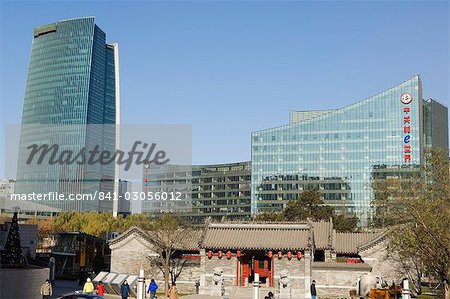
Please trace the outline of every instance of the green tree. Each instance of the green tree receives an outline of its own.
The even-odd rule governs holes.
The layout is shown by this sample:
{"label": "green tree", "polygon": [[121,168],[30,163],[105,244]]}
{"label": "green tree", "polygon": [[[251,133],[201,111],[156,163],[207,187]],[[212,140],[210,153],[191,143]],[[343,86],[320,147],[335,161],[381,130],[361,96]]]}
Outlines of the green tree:
{"label": "green tree", "polygon": [[298,200],[293,200],[289,201],[286,207],[283,212],[284,218],[288,221],[298,221],[305,220],[309,218],[313,220],[317,220],[328,219],[332,216],[333,212],[333,208],[329,206],[325,206],[319,191],[314,189],[310,189],[302,192]]}
{"label": "green tree", "polygon": [[285,221],[284,214],[281,212],[264,212],[256,214],[253,218],[253,220],[257,222],[278,222]]}
{"label": "green tree", "polygon": [[388,226],[392,228],[388,236],[390,253],[398,254],[403,261],[407,261],[411,268],[418,267],[417,276],[422,272],[442,283],[445,298],[450,299],[449,283],[450,274],[450,185],[448,152],[436,149],[426,150],[424,165],[420,171],[412,171],[409,176],[395,177],[374,180],[375,203],[377,214],[377,223]]}
{"label": "green tree", "polygon": [[317,190],[311,189],[302,192],[298,200],[290,200],[282,212],[265,212],[255,215],[254,221],[281,222],[279,221],[305,221],[309,219],[314,221],[329,220],[332,216],[335,229],[340,232],[351,232],[356,230],[359,221],[358,217],[345,215],[336,214],[334,207],[326,205],[322,198],[321,193]]}
{"label": "green tree", "polygon": [[148,229],[152,226],[150,220],[145,214],[135,214],[129,215],[124,218],[121,214],[116,218],[113,217],[112,213],[82,212],[83,213],[75,212],[66,212],[58,214],[54,221],[54,232],[71,232],[76,231],[85,233],[99,237],[105,238],[107,233],[111,231],[123,232],[134,225],[143,229]]}
{"label": "green tree", "polygon": [[42,243],[44,239],[50,237],[55,231],[54,223],[54,219],[40,219],[33,218],[26,220],[26,224],[30,224],[37,225],[38,240],[38,244]]}
{"label": "green tree", "polygon": [[333,215],[333,225],[337,232],[353,232],[357,230],[357,226],[359,221],[359,218],[355,215],[350,216],[348,215],[338,214],[340,215]]}

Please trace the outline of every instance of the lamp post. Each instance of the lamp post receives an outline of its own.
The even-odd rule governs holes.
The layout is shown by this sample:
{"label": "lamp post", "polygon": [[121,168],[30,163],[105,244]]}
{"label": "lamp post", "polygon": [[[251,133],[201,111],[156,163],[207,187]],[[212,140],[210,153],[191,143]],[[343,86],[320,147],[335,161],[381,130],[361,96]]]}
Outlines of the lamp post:
{"label": "lamp post", "polygon": [[140,269],[137,284],[137,299],[145,299],[145,279],[144,270],[142,269]]}
{"label": "lamp post", "polygon": [[402,290],[402,298],[405,299],[411,299],[409,286],[409,282],[408,279],[405,278],[403,281]]}
{"label": "lamp post", "polygon": [[254,275],[253,288],[253,299],[259,299],[259,294],[260,292],[259,287],[260,289],[259,278],[259,273],[255,273]]}

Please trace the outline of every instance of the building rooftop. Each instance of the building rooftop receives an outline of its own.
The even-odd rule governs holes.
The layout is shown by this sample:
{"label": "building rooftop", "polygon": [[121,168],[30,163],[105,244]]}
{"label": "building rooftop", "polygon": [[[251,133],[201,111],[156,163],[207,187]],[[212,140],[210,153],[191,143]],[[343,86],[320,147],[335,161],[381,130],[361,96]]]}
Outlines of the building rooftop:
{"label": "building rooftop", "polygon": [[[207,223],[204,229],[188,230],[188,236],[174,237],[175,240],[179,240],[177,246],[180,250],[197,250],[201,249],[212,250],[249,250],[300,251],[313,247],[320,250],[328,249],[340,254],[357,254],[361,251],[373,247],[384,239],[387,231],[344,233],[339,233],[334,230],[332,221],[322,221],[318,222],[287,222],[275,223],[239,222]],[[125,240],[130,235],[137,234],[152,244],[153,231],[145,231],[136,227],[132,227],[111,241],[110,244],[115,244]],[[181,235],[185,235],[185,232],[181,231]]]}
{"label": "building rooftop", "polygon": [[[199,250],[199,243],[201,239],[203,233],[203,229],[194,229],[188,231],[187,236],[185,231],[180,231],[180,238],[174,235],[175,247],[180,250],[194,251]],[[119,243],[124,240],[131,235],[136,234],[151,243],[154,241],[154,236],[153,238],[154,232],[152,231],[148,231],[141,229],[137,227],[131,227],[116,238],[109,241],[110,246],[111,245]]]}
{"label": "building rooftop", "polygon": [[259,250],[303,250],[308,248],[310,237],[309,226],[302,224],[236,224],[231,223],[227,224],[211,224],[207,226],[204,238],[201,244],[201,248],[214,249]]}
{"label": "building rooftop", "polygon": [[313,268],[319,270],[326,270],[330,269],[335,270],[357,270],[370,272],[373,268],[371,266],[365,263],[349,263],[337,262],[331,261],[333,262],[314,262],[312,265]]}
{"label": "building rooftop", "polygon": [[19,212],[52,212],[57,213],[61,211],[60,209],[45,205],[37,203],[33,201],[15,200],[11,200],[5,197],[0,197],[0,212],[14,212],[13,208],[17,207],[21,208]]}

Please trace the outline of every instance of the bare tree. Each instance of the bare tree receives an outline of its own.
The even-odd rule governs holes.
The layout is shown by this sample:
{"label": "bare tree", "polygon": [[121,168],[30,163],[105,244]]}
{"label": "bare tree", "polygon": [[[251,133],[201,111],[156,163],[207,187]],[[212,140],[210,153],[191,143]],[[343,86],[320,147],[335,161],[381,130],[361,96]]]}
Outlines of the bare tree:
{"label": "bare tree", "polygon": [[160,269],[164,276],[165,286],[165,292],[167,293],[169,286],[169,282],[174,283],[181,273],[187,261],[178,255],[179,251],[185,248],[185,244],[192,243],[192,238],[194,234],[194,229],[188,226],[182,224],[180,220],[171,214],[163,214],[153,222],[152,228],[150,231],[150,238],[157,254],[155,257],[149,257],[151,263]]}
{"label": "bare tree", "polygon": [[408,177],[392,177],[374,181],[374,189],[376,196],[375,204],[378,212],[378,222],[391,228],[388,238],[390,251],[398,253],[403,262],[408,262],[410,269],[417,267],[416,274],[423,273],[439,281],[443,285],[444,299],[450,299],[449,281],[450,277],[450,195],[449,163],[448,152],[436,149],[426,151],[426,160],[421,171],[412,172]]}

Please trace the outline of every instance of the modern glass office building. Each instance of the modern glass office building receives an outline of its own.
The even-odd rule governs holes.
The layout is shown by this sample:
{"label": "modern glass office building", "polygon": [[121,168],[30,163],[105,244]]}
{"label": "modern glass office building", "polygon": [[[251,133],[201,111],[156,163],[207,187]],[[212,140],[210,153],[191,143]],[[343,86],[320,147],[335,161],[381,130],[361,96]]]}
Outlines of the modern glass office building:
{"label": "modern glass office building", "polygon": [[361,225],[367,225],[371,215],[371,202],[373,198],[371,182],[374,172],[387,168],[391,169],[410,170],[419,167],[423,160],[423,151],[425,146],[437,146],[448,148],[448,131],[447,108],[433,100],[424,101],[422,95],[422,84],[418,75],[398,85],[357,103],[340,109],[320,111],[292,111],[289,125],[253,132],[251,137],[252,151],[252,214],[263,211],[275,211],[283,209],[289,200],[296,199],[303,190],[314,188],[320,190],[326,203],[334,206],[345,213],[354,213],[361,218]]}
{"label": "modern glass office building", "polygon": [[[71,151],[76,154],[83,148],[90,150],[97,144],[100,150],[116,150],[118,139],[116,126],[119,122],[119,79],[118,44],[106,44],[106,34],[96,25],[94,17],[84,17],[62,21],[35,28],[32,45],[24,102],[17,173],[16,193],[28,194],[35,193],[58,192],[68,194],[91,194],[98,190],[109,191],[117,190],[117,167],[114,163],[104,164],[82,164],[74,163],[63,165],[51,163],[46,160],[40,165],[24,163],[29,157],[28,145],[37,144],[58,145],[60,150]],[[99,210],[112,211],[112,202],[84,201],[42,201],[41,203],[72,211]]]}
{"label": "modern glass office building", "polygon": [[160,169],[154,169],[144,166],[143,173],[143,190],[146,195],[149,192],[157,193],[158,192],[167,192],[171,198],[171,192],[182,191],[186,193],[186,200],[190,203],[182,208],[183,202],[173,202],[173,210],[167,209],[169,207],[165,202],[161,207],[161,201],[151,200],[153,201],[146,200],[142,201],[142,212],[146,213],[150,215],[164,211],[176,211],[184,220],[196,224],[204,224],[207,219],[215,221],[221,221],[222,219],[233,220],[249,220],[251,217],[251,193],[250,189],[251,175],[251,169],[250,162],[233,163],[208,165],[165,165]]}

